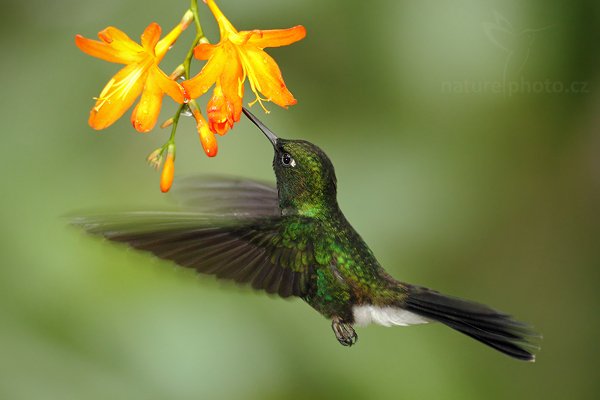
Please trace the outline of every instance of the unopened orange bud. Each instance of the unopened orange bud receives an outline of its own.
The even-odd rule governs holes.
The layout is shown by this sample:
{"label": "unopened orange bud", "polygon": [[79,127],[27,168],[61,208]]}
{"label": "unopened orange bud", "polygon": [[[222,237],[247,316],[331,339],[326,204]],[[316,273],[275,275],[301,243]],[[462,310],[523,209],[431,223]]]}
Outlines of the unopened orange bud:
{"label": "unopened orange bud", "polygon": [[204,117],[203,117],[198,105],[196,101],[192,100],[188,103],[188,107],[193,116],[197,123],[197,124],[201,122],[201,121],[205,122]]}
{"label": "unopened orange bud", "polygon": [[161,175],[160,184],[160,190],[164,193],[168,192],[172,185],[174,177],[174,166],[175,152],[175,148],[174,144],[170,144],[167,150],[167,154]]}
{"label": "unopened orange bud", "polygon": [[194,21],[194,16],[192,11],[191,10],[187,10],[182,19],[180,23],[181,25],[182,30],[184,30],[188,28],[190,24]]}
{"label": "unopened orange bud", "polygon": [[203,148],[208,157],[213,157],[217,155],[218,149],[217,141],[214,134],[208,128],[205,124],[198,127],[198,131],[201,143]]}
{"label": "unopened orange bud", "polygon": [[205,152],[207,156],[212,157],[216,156],[218,149],[217,141],[214,134],[210,130],[208,127],[208,124],[206,120],[203,116],[195,100],[191,100],[188,106],[196,122],[197,131],[199,135],[200,141]]}

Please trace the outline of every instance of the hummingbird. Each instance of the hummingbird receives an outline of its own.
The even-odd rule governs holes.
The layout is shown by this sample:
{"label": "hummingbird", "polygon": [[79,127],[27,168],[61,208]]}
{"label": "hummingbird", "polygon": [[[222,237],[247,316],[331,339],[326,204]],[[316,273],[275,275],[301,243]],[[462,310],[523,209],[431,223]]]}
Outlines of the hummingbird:
{"label": "hummingbird", "polygon": [[255,289],[285,298],[297,296],[330,321],[336,338],[343,346],[351,346],[359,340],[354,327],[375,324],[386,326],[402,326],[439,322],[509,356],[526,361],[534,361],[532,338],[536,336],[527,325],[485,305],[442,294],[436,291],[397,280],[383,269],[368,246],[347,220],[338,205],[336,194],[337,180],[332,162],[320,148],[308,141],[279,138],[244,107],[243,112],[264,134],[274,148],[273,166],[277,187],[247,179],[208,178],[188,182],[182,204],[194,211],[160,212],[139,212],[79,217],[72,222],[90,233],[147,252],[198,272],[251,285]]}

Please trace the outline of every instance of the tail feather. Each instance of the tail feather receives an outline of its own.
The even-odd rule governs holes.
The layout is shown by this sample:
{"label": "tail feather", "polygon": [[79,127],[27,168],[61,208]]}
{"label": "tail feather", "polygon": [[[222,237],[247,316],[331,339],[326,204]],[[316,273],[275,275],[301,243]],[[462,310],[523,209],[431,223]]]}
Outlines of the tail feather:
{"label": "tail feather", "polygon": [[538,336],[525,324],[515,320],[510,316],[492,309],[484,305],[444,295],[432,290],[410,285],[408,295],[405,301],[404,308],[426,318],[440,322],[511,357],[526,361],[535,361],[535,355],[531,352],[537,348],[531,341]]}

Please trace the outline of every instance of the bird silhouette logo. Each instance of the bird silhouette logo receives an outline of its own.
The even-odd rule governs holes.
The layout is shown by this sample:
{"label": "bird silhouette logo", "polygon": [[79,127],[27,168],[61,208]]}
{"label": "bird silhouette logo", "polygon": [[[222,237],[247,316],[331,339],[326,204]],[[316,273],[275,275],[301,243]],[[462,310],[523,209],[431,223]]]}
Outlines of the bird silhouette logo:
{"label": "bird silhouette logo", "polygon": [[541,32],[548,30],[551,26],[534,29],[518,29],[513,26],[508,19],[503,16],[497,11],[493,11],[494,22],[483,22],[483,28],[486,35],[492,43],[506,54],[502,75],[503,83],[507,82],[507,78],[509,75],[520,75],[530,56],[539,34]]}

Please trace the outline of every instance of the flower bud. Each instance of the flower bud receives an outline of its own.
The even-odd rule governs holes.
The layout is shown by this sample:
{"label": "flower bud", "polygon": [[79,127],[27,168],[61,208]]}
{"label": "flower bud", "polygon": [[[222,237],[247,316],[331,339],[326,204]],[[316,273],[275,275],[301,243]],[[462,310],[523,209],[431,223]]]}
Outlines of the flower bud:
{"label": "flower bud", "polygon": [[218,149],[217,141],[214,134],[209,130],[207,122],[204,118],[196,102],[197,101],[191,101],[188,106],[192,114],[196,121],[197,129],[202,146],[207,156],[212,157],[216,156]]}
{"label": "flower bud", "polygon": [[180,23],[182,30],[184,30],[188,28],[190,24],[194,21],[194,15],[192,11],[191,10],[187,10],[182,19]]}
{"label": "flower bud", "polygon": [[208,157],[213,157],[217,155],[218,149],[217,141],[213,132],[211,132],[207,125],[203,125],[198,127],[198,131],[201,143],[203,148]]}
{"label": "flower bud", "polygon": [[166,151],[167,153],[160,179],[160,188],[163,193],[165,193],[169,191],[172,185],[174,177],[174,170],[175,148],[175,144],[169,144]]}

